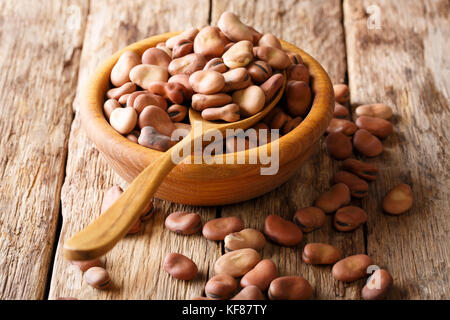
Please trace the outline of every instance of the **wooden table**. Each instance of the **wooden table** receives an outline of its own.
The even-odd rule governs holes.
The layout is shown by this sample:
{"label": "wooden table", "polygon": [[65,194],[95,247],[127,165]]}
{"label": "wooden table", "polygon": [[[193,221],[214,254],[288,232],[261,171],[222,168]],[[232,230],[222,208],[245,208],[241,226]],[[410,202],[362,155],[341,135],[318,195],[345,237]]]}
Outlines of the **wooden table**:
{"label": "wooden table", "polygon": [[[216,23],[222,11],[231,10],[260,31],[272,33],[308,51],[325,67],[334,83],[349,82],[352,109],[359,104],[383,102],[394,108],[395,134],[384,141],[385,152],[371,161],[381,168],[377,181],[370,184],[370,195],[360,202],[370,217],[364,226],[351,233],[339,233],[332,229],[330,219],[324,228],[308,234],[299,248],[284,248],[268,243],[263,252],[264,257],[276,261],[281,275],[302,275],[313,285],[317,299],[359,299],[363,280],[345,285],[332,279],[329,267],[312,267],[301,262],[301,248],[307,242],[325,242],[339,246],[345,255],[368,253],[380,267],[389,269],[396,285],[388,297],[395,299],[450,299],[449,276],[449,175],[450,19],[449,0],[408,1],[372,0],[269,0],[249,1],[190,0],[181,4],[178,0],[96,1],[21,1],[3,0],[0,4],[0,178],[0,299],[51,299],[68,296],[84,299],[188,299],[201,294],[206,280],[211,276],[214,262],[222,253],[222,244],[206,240],[200,236],[184,237],[168,232],[163,226],[164,216],[175,210],[198,211],[205,221],[220,216],[240,216],[248,227],[261,228],[266,215],[274,213],[290,218],[296,209],[311,205],[316,197],[330,186],[330,180],[340,165],[325,154],[322,146],[293,178],[275,191],[248,202],[222,207],[191,207],[155,200],[155,215],[137,235],[127,237],[103,258],[114,282],[112,289],[105,291],[94,290],[83,282],[81,273],[62,258],[61,249],[64,241],[98,215],[103,192],[113,184],[126,185],[108,166],[80,127],[78,94],[97,65],[114,52],[130,43],[159,33]],[[409,212],[399,217],[384,215],[379,204],[387,191],[400,182],[412,184],[416,203]],[[161,268],[163,257],[172,250],[190,256],[199,266],[199,276],[190,282],[172,280]]]}

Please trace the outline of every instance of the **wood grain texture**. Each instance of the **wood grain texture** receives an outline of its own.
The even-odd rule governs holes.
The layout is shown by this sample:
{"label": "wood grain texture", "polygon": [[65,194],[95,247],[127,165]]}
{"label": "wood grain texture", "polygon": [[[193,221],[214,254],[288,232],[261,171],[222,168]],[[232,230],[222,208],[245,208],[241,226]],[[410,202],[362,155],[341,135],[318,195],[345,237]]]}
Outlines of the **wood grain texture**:
{"label": "wood grain texture", "polygon": [[[62,243],[76,232],[80,230],[99,214],[103,192],[109,187],[116,184],[126,187],[126,183],[116,176],[88,139],[80,126],[80,120],[78,112],[72,126],[65,182],[62,191],[62,206],[63,224],[55,260],[49,296],[50,300],[62,296],[71,296],[81,299],[176,299],[189,298],[201,294],[204,283],[209,274],[210,266],[216,259],[216,253],[220,252],[217,244],[206,240],[199,235],[184,237],[171,233],[163,227],[165,216],[172,211],[181,210],[196,211],[200,213],[204,221],[216,217],[215,208],[200,208],[181,206],[161,201],[154,201],[155,212],[153,217],[137,235],[128,236],[103,258],[113,281],[113,289],[102,291],[93,289],[83,282],[81,273],[62,257]],[[178,1],[143,1],[92,1],[81,59],[78,93],[99,63],[116,51],[135,41],[170,30],[181,30],[188,27],[206,25],[208,21],[209,1],[194,1],[188,7],[179,5]],[[180,281],[170,278],[162,269],[162,261],[168,252],[176,252],[184,254],[197,263],[200,273],[192,282]],[[75,108],[79,106],[76,99]]]}
{"label": "wood grain texture", "polygon": [[0,299],[40,299],[44,296],[51,259],[60,205],[59,195],[63,179],[68,139],[72,117],[71,105],[73,100],[87,10],[86,1],[54,1],[41,2],[19,1],[0,1],[0,114],[0,216]]}
{"label": "wood grain texture", "polygon": [[[393,107],[395,132],[383,142],[384,152],[380,157],[369,161],[381,168],[376,183],[372,184],[369,197],[363,199],[363,207],[368,211],[367,234],[367,252],[379,266],[387,268],[393,276],[395,287],[389,297],[397,299],[448,299],[450,295],[449,283],[450,257],[449,225],[448,221],[450,170],[448,149],[450,134],[448,123],[450,90],[450,19],[450,3],[445,0],[414,1],[354,0],[344,2],[345,24],[347,44],[350,91],[352,106],[375,102],[385,103]],[[403,215],[397,217],[383,214],[380,204],[386,193],[400,182],[412,185],[415,201],[413,208]],[[376,5],[380,10],[381,29],[368,29],[366,9],[371,5]]]}
{"label": "wood grain texture", "polygon": [[[244,22],[254,26],[258,31],[272,33],[310,53],[326,69],[335,84],[345,80],[346,62],[343,27],[341,23],[342,18],[341,1],[243,1],[213,1],[212,14],[212,24],[216,23],[221,13],[227,9],[239,15]],[[330,159],[326,154],[324,148],[316,148],[315,153],[289,181],[274,191],[257,199],[239,204],[223,207],[222,216],[240,216],[244,221],[246,226],[262,230],[265,218],[268,214],[278,214],[290,220],[297,209],[312,205],[317,196],[328,189],[334,173],[337,169],[337,162]],[[346,285],[333,280],[331,276],[331,267],[308,266],[302,262],[301,255],[304,244],[310,242],[320,242],[332,244],[340,248],[345,256],[358,253],[364,253],[364,238],[362,228],[347,234],[336,232],[331,225],[331,217],[327,217],[327,224],[321,229],[305,235],[301,244],[295,248],[287,248],[267,243],[262,256],[272,259],[279,267],[280,275],[300,275],[306,278],[315,289],[315,299],[354,299],[359,298],[362,281]]]}

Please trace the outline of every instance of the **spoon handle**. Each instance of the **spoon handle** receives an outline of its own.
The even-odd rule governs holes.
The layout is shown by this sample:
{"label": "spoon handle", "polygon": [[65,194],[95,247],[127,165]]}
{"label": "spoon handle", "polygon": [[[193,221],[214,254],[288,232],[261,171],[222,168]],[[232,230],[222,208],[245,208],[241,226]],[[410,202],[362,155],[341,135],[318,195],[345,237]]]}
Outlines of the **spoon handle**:
{"label": "spoon handle", "polygon": [[140,216],[148,202],[156,192],[163,180],[176,165],[172,160],[172,153],[180,151],[187,144],[191,144],[193,140],[192,135],[190,134],[170,149],[162,154],[162,156],[142,171],[122,194],[113,205],[81,231],[65,242],[64,247],[64,257],[70,260],[92,260],[104,254],[111,249],[120,239],[124,237],[132,226]]}

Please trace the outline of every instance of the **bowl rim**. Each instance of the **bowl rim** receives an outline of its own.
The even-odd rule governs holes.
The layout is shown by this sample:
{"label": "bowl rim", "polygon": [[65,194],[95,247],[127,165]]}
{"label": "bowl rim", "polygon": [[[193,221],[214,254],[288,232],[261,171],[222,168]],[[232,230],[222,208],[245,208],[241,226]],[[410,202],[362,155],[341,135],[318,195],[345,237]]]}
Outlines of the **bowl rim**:
{"label": "bowl rim", "polygon": [[[202,163],[204,165],[221,167],[236,164],[228,162],[226,158],[244,156],[246,165],[249,158],[254,157],[259,160],[258,154],[264,147],[270,157],[272,143],[278,143],[280,164],[290,161],[308,150],[312,145],[325,131],[332,117],[334,102],[334,93],[330,78],[321,65],[311,56],[303,50],[284,40],[280,40],[283,49],[298,53],[302,58],[310,73],[310,85],[313,95],[312,105],[307,115],[299,125],[287,134],[279,137],[275,142],[242,151],[213,156],[214,162],[210,164]],[[143,158],[154,159],[160,156],[163,152],[144,147],[129,140],[112,128],[104,115],[103,106],[107,89],[110,88],[110,72],[122,53],[132,50],[141,56],[144,51],[173,36],[178,35],[181,31],[176,32],[170,32],[150,37],[140,41],[133,43],[118,51],[102,62],[82,89],[80,100],[80,110],[81,122],[89,137],[99,149],[103,150],[100,145],[112,146],[120,154],[139,153]],[[194,163],[190,155],[179,166],[187,162]],[[216,159],[222,157],[222,161]]]}

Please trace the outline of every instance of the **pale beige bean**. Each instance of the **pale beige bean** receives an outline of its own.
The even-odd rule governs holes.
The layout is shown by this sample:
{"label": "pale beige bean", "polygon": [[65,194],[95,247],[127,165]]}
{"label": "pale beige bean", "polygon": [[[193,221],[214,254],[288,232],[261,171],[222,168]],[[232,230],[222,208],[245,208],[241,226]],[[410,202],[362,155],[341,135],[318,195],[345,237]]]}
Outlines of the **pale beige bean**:
{"label": "pale beige bean", "polygon": [[339,249],[331,245],[322,243],[308,243],[304,248],[302,256],[303,261],[308,264],[317,265],[323,265],[332,264],[339,260],[341,256],[341,253]]}
{"label": "pale beige bean", "polygon": [[225,65],[231,69],[247,66],[253,59],[253,47],[252,42],[245,40],[236,43],[232,46],[223,54],[222,58]]}
{"label": "pale beige bean", "polygon": [[247,88],[251,83],[251,78],[246,68],[236,68],[236,69],[232,69],[224,73],[223,74],[225,82],[225,87],[221,90],[224,92],[228,92],[236,90],[243,89]]}
{"label": "pale beige bean", "polygon": [[159,132],[169,137],[170,137],[172,133],[175,129],[175,127],[169,116],[165,111],[158,107],[150,105],[144,108],[144,109],[139,116],[138,124],[141,129],[147,126],[150,126],[154,128]]}
{"label": "pale beige bean", "polygon": [[229,275],[225,274],[219,274],[214,276],[206,283],[205,290],[205,295],[212,299],[228,299],[237,288],[237,282],[234,278]]}
{"label": "pale beige bean", "polygon": [[147,89],[149,85],[152,81],[162,81],[167,82],[168,78],[168,73],[166,68],[155,65],[142,64],[134,67],[130,72],[129,77],[130,75],[130,80],[144,89]]}
{"label": "pale beige bean", "polygon": [[215,94],[208,95],[202,94],[194,94],[192,97],[192,104],[191,104],[193,109],[198,111],[202,111],[205,109],[213,107],[218,107],[226,105],[232,102],[232,98],[230,95],[223,93],[219,93]]}
{"label": "pale beige bean", "polygon": [[194,91],[198,93],[205,94],[212,94],[220,92],[225,85],[225,81],[224,76],[220,73],[215,71],[205,70],[200,70],[195,72],[190,75],[189,82]]}
{"label": "pale beige bean", "polygon": [[109,121],[112,112],[116,109],[121,108],[121,106],[117,100],[113,99],[109,99],[104,103],[103,108],[103,110],[106,117]]}
{"label": "pale beige bean", "polygon": [[367,275],[367,268],[371,265],[373,265],[373,260],[368,256],[364,254],[357,254],[345,258],[339,261],[333,266],[332,271],[332,276],[337,280],[348,282],[354,281],[362,278]]}
{"label": "pale beige bean", "polygon": [[229,104],[222,107],[208,108],[204,109],[201,113],[202,118],[209,121],[219,120],[223,120],[229,122],[234,122],[239,120],[240,118],[240,109],[238,105],[236,104]]}
{"label": "pale beige bean", "polygon": [[86,271],[84,275],[84,279],[88,285],[89,285],[97,289],[106,289],[111,284],[111,280],[109,275],[107,271],[103,268],[99,267],[92,267]]}
{"label": "pale beige bean", "polygon": [[[134,103],[136,99],[139,95],[142,95],[146,93],[146,91],[136,91],[132,93],[128,96],[126,103],[126,106],[129,107],[134,107]],[[139,114],[139,111],[138,112]]]}
{"label": "pale beige bean", "polygon": [[260,87],[256,86],[251,86],[245,89],[236,91],[232,95],[233,102],[240,106],[240,112],[242,116],[246,117],[251,116],[257,113],[263,109],[265,102],[265,96],[264,92]]}
{"label": "pale beige bean", "polygon": [[117,101],[120,102],[118,103],[125,106],[128,99],[128,97],[132,94],[126,94],[122,95]]}
{"label": "pale beige bean", "polygon": [[119,100],[119,98],[126,94],[129,94],[135,91],[136,91],[136,86],[135,84],[131,82],[128,82],[117,88],[113,88],[107,91],[106,96],[106,97],[110,99],[114,99]]}
{"label": "pale beige bean", "polygon": [[253,41],[254,34],[252,30],[248,26],[241,22],[239,18],[235,14],[231,12],[223,12],[220,17],[218,22],[218,26],[225,36],[231,40],[235,42],[244,40]]}
{"label": "pale beige bean", "polygon": [[267,33],[269,34],[265,34],[259,39],[258,44],[258,46],[268,46],[276,48],[281,49],[281,44],[277,37],[276,38],[273,34]]}
{"label": "pale beige bean", "polygon": [[228,67],[223,63],[223,59],[221,58],[213,58],[206,64],[203,70],[209,70],[216,71],[220,73],[224,73],[228,71]]}
{"label": "pale beige bean", "polygon": [[161,48],[150,48],[145,51],[144,52],[142,56],[142,63],[144,64],[148,64],[160,66],[166,68],[167,68],[171,60],[171,58],[165,51],[160,49]]}
{"label": "pale beige bean", "polygon": [[172,122],[178,122],[182,121],[186,117],[188,110],[189,109],[185,106],[177,104],[172,104],[167,110],[167,112]]}
{"label": "pale beige bean", "polygon": [[204,56],[208,59],[216,57],[220,57],[224,52],[225,41],[222,38],[220,34],[220,28],[216,27],[207,26],[200,30],[200,31],[194,40],[194,52],[200,54]]}
{"label": "pale beige bean", "polygon": [[406,184],[399,184],[388,193],[383,200],[382,207],[385,212],[394,215],[398,215],[403,213],[407,211],[411,208],[413,204],[414,196],[412,190],[410,186]]}
{"label": "pale beige bean", "polygon": [[230,300],[265,300],[265,298],[263,294],[259,288],[255,286],[248,286],[244,288],[238,293]]}
{"label": "pale beige bean", "polygon": [[253,82],[258,84],[263,82],[267,80],[272,74],[272,69],[268,63],[264,61],[259,60],[250,64],[247,69],[250,76]]}
{"label": "pale beige bean", "polygon": [[128,107],[123,108],[118,108],[113,110],[110,116],[110,123],[113,128],[117,131],[122,134],[128,134],[133,130],[136,125],[137,121],[137,114],[134,108]]}
{"label": "pale beige bean", "polygon": [[261,260],[259,253],[253,249],[248,248],[237,250],[227,253],[222,256],[216,261],[214,266],[214,270],[216,274],[227,274],[235,278],[245,275],[248,272]]}
{"label": "pale beige bean", "polygon": [[100,259],[96,258],[97,259],[82,261],[71,261],[71,264],[76,266],[83,272],[84,272],[93,267],[102,267],[102,263],[101,263]]}
{"label": "pale beige bean", "polygon": [[176,36],[169,38],[165,43],[166,47],[167,47],[170,49],[172,49],[179,40],[187,40],[194,41],[194,39],[197,35],[199,32],[200,31],[196,28],[192,28],[187,30]]}
{"label": "pale beige bean", "polygon": [[283,50],[276,48],[268,46],[259,46],[256,52],[257,57],[262,60],[268,62],[271,67],[277,69],[286,69],[291,63],[289,57]]}
{"label": "pale beige bean", "polygon": [[367,116],[379,118],[387,120],[391,118],[393,114],[392,109],[388,106],[384,104],[369,104],[367,105],[362,105],[358,107],[355,109],[355,113],[357,117],[362,116]]}
{"label": "pale beige bean", "polygon": [[141,59],[139,55],[133,51],[125,51],[120,57],[117,62],[114,66],[111,72],[110,77],[111,82],[114,86],[119,87],[126,83],[130,81],[129,74],[132,68],[140,64],[141,63]]}
{"label": "pale beige bean", "polygon": [[240,281],[241,287],[245,287],[253,285],[257,286],[261,291],[266,291],[269,287],[270,283],[276,278],[278,277],[278,273],[277,268],[275,264],[272,260],[268,259],[264,259],[259,262],[254,268],[244,275]]}
{"label": "pale beige bean", "polygon": [[172,59],[172,50],[166,46],[164,45],[159,45],[161,46],[157,46],[157,48],[163,51]]}
{"label": "pale beige bean", "polygon": [[266,241],[264,235],[260,231],[255,229],[248,228],[240,231],[229,234],[225,237],[224,242],[225,251],[228,252],[240,249],[247,248],[252,248],[256,250],[261,250],[264,246]]}
{"label": "pale beige bean", "polygon": [[311,286],[307,280],[302,277],[298,276],[285,276],[274,279],[271,283],[268,290],[268,296],[270,300],[305,300],[310,298],[313,294],[313,290]]}
{"label": "pale beige bean", "polygon": [[189,75],[193,73],[198,70],[202,70],[206,64],[206,59],[201,55],[194,53],[192,53],[185,56],[172,60],[168,67],[168,70],[171,75],[181,74],[185,74]]}
{"label": "pale beige bean", "polygon": [[325,212],[325,213],[330,214],[351,201],[350,193],[350,189],[346,184],[342,183],[337,183],[330,188],[330,190],[320,195],[315,202],[315,206],[319,208]]}
{"label": "pale beige bean", "polygon": [[173,277],[180,280],[189,280],[194,279],[198,272],[198,269],[196,265],[192,260],[181,254],[175,253],[170,253],[165,257],[163,264],[163,269]]}

